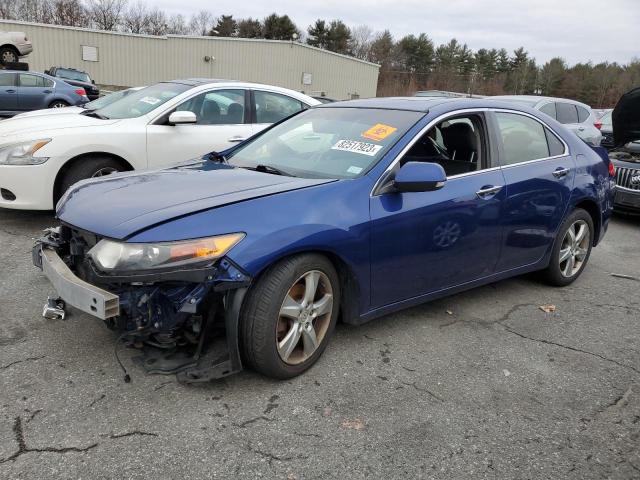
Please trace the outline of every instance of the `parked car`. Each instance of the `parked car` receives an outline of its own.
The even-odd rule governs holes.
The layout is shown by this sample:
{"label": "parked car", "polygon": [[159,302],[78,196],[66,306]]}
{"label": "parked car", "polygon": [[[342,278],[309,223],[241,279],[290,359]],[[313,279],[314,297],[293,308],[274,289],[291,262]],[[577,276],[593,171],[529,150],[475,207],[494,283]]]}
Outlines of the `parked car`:
{"label": "parked car", "polygon": [[[64,191],[79,180],[120,171],[167,167],[202,155],[212,150],[223,150],[250,137],[271,124],[319,102],[303,94],[283,88],[257,84],[219,80],[193,79],[159,83],[128,95],[120,100],[96,110],[88,110],[80,114],[62,115],[53,122],[46,116],[15,118],[0,122],[0,187],[4,193],[0,197],[0,207],[39,210],[51,210]],[[1,157],[8,149],[14,149],[19,144],[22,153],[16,157]]]}
{"label": "parked car", "polygon": [[[50,108],[58,108],[81,105],[89,102],[84,89],[67,84],[59,79],[55,79],[47,75],[34,72],[27,72],[7,70],[0,70],[0,116],[13,116],[21,112]],[[3,124],[10,124],[6,120]]]}
{"label": "parked car", "polygon": [[[609,156],[616,169],[616,191],[614,205],[615,210],[636,213],[640,213],[640,88],[635,88],[621,97],[611,114],[612,143],[607,143],[609,150]],[[605,127],[605,121],[603,117],[603,130]]]}
{"label": "parked car", "polygon": [[586,142],[594,146],[599,146],[602,138],[600,130],[600,123],[594,113],[588,105],[572,100],[559,98],[521,95],[513,95],[511,96],[494,96],[492,98],[525,105],[536,109],[548,115],[567,127],[575,133]]}
{"label": "parked car", "polygon": [[0,64],[5,65],[19,62],[20,58],[28,55],[33,51],[33,47],[31,43],[24,32],[10,32],[0,31]]}
{"label": "parked car", "polygon": [[132,87],[132,88],[116,91],[103,96],[95,100],[79,106],[71,106],[63,108],[37,110],[18,114],[13,117],[15,118],[21,118],[48,115],[57,115],[73,113],[81,113],[86,111],[97,110],[104,107],[136,91],[143,89],[144,87]]}
{"label": "parked car", "polygon": [[237,372],[243,363],[266,375],[282,379],[298,375],[315,363],[327,346],[339,315],[345,323],[358,324],[397,310],[514,275],[540,270],[551,284],[562,286],[577,280],[587,263],[592,248],[603,239],[611,216],[612,163],[551,118],[535,110],[488,99],[456,99],[382,98],[326,104],[306,110],[234,147],[177,168],[87,180],[72,187],[59,202],[56,214],[62,223],[36,244],[32,255],[63,299],[47,302],[46,316],[62,315],[64,302],[103,320],[130,344],[145,345],[141,364],[151,372],[178,372],[182,381],[203,381]]}
{"label": "parked car", "polygon": [[95,81],[91,78],[87,72],[81,71],[73,68],[65,67],[52,67],[45,71],[45,73],[54,77],[61,78],[68,84],[84,88],[87,93],[89,100],[95,100],[99,98],[100,94],[99,88],[95,85]]}

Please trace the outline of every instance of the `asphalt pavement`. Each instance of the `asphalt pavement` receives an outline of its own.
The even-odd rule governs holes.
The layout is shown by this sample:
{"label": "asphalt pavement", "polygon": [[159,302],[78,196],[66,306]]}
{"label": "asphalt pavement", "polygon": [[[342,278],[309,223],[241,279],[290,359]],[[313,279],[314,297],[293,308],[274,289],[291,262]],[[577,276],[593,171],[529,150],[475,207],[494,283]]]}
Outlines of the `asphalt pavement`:
{"label": "asphalt pavement", "polygon": [[[42,229],[55,223],[50,214],[0,210],[0,478],[69,478],[218,478],[345,479],[378,478],[630,479],[640,477],[640,219],[616,217],[602,245],[595,249],[583,277],[567,288],[546,287],[533,276],[520,277],[473,290],[379,319],[358,328],[341,324],[320,362],[304,375],[289,381],[272,381],[249,371],[209,384],[194,386],[179,385],[173,376],[147,376],[123,354],[134,380],[125,384],[113,354],[115,335],[95,319],[75,311],[64,321],[44,320],[41,316],[43,301],[54,291],[39,270],[31,266],[30,248]],[[555,306],[555,311],[545,312],[539,306]]]}

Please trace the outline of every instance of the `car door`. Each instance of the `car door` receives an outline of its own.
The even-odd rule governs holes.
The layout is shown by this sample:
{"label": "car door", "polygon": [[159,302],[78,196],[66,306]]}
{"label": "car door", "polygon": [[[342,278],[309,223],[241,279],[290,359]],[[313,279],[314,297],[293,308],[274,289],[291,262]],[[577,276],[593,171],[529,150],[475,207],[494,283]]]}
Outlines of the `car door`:
{"label": "car door", "polygon": [[[505,196],[504,181],[501,170],[493,164],[495,153],[492,148],[483,114],[477,113],[445,121],[422,135],[398,161],[394,169],[408,161],[425,161],[441,163],[447,175],[447,180],[441,189],[429,192],[382,193],[378,184],[370,199],[371,226],[371,300],[373,308],[379,307],[469,282],[493,274],[498,257],[501,241],[500,213]],[[439,144],[434,151],[433,144]]]}
{"label": "car door", "polygon": [[575,163],[565,142],[547,126],[536,118],[520,112],[508,111],[498,111],[493,113],[499,140],[499,159],[506,183],[506,197],[503,217],[503,243],[497,271],[504,271],[533,264],[542,259],[554,240],[555,233],[564,217],[575,178]]}
{"label": "car door", "polygon": [[13,111],[17,110],[17,98],[16,73],[0,72],[0,111]]}
{"label": "car door", "polygon": [[29,73],[18,73],[18,110],[27,111],[47,108],[48,106],[46,102],[53,90],[50,86],[45,86],[45,79],[43,77]]}
{"label": "car door", "polygon": [[270,125],[279,121],[295,113],[308,107],[306,104],[290,96],[274,92],[259,90],[251,90],[251,97],[253,124],[253,133],[257,133]]}
{"label": "car door", "polygon": [[[248,106],[247,92],[243,89],[212,89],[189,98],[147,127],[147,151],[149,167],[167,166],[198,157],[212,151],[222,151],[251,136],[252,130]],[[193,124],[169,125],[168,118],[172,111],[192,111],[196,116],[197,122]]]}

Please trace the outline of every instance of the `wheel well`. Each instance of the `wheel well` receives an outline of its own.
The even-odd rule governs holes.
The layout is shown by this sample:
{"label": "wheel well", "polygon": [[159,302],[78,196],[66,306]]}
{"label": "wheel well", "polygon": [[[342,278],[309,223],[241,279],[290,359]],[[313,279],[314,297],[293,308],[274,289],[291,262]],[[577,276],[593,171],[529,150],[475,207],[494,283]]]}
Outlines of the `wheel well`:
{"label": "wheel well", "polygon": [[51,107],[54,103],[59,102],[66,103],[64,104],[69,105],[69,101],[68,103],[66,100],[57,98],[59,99],[54,99],[54,100],[50,102],[48,106]]}
{"label": "wheel well", "polygon": [[593,241],[594,247],[597,243],[599,238],[600,238],[601,220],[599,208],[595,202],[591,200],[583,200],[576,205],[575,208],[580,208],[588,212],[592,219],[595,231]]}
{"label": "wheel well", "polygon": [[100,152],[91,152],[93,153],[81,154],[67,161],[58,172],[54,183],[53,194],[54,207],[57,198],[59,198],[63,192],[59,191],[61,187],[63,179],[67,172],[77,163],[83,159],[95,156],[108,157],[118,162],[122,167],[123,171],[129,171],[134,170],[133,166],[122,157],[110,153]]}
{"label": "wheel well", "polygon": [[341,297],[340,314],[338,320],[350,324],[359,324],[359,302],[360,292],[359,285],[355,276],[348,264],[337,255],[329,251],[313,249],[300,251],[278,258],[264,267],[258,275],[258,278],[271,266],[285,259],[295,256],[309,254],[318,254],[328,258],[336,270],[340,281]]}
{"label": "wheel well", "polygon": [[14,51],[19,58],[20,54],[18,50],[14,45],[10,44],[3,44],[5,45],[0,45],[0,49],[7,48],[8,48]]}

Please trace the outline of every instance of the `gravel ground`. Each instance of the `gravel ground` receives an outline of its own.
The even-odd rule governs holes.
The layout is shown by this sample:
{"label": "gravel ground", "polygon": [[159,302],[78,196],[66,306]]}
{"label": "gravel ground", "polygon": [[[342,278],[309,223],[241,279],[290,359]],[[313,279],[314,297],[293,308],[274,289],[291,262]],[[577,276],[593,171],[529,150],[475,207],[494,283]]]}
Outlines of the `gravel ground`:
{"label": "gravel ground", "polygon": [[[114,334],[90,317],[74,311],[65,321],[45,321],[40,317],[43,302],[53,291],[41,273],[30,264],[30,246],[42,228],[54,223],[50,215],[0,210],[0,478],[341,478],[548,478],[553,479],[640,478],[640,281],[612,276],[612,272],[640,278],[640,219],[616,217],[603,244],[593,251],[589,266],[578,281],[565,289],[550,288],[529,277],[514,278],[382,318],[361,327],[339,325],[334,339],[316,367],[297,379],[278,383],[248,371],[208,385],[182,386],[172,377],[144,375],[137,367],[130,367],[133,383],[125,384],[113,356]],[[538,306],[555,304],[555,313],[545,313]]]}

